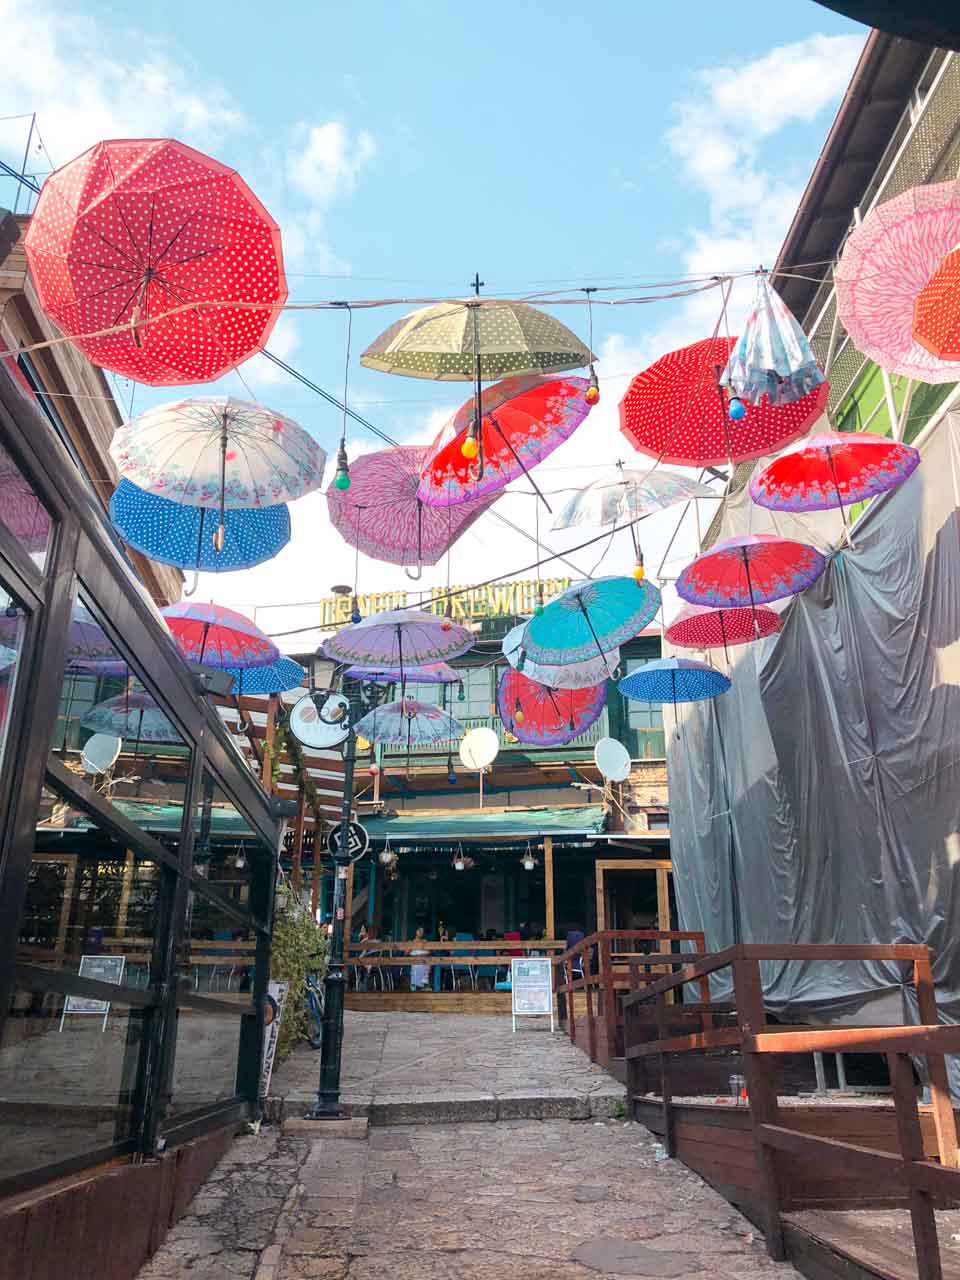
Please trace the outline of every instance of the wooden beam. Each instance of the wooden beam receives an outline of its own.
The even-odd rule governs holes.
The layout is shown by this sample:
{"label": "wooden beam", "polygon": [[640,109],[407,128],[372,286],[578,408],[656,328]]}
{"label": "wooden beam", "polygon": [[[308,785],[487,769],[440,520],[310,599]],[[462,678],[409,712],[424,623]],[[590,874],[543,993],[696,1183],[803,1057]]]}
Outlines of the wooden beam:
{"label": "wooden beam", "polygon": [[553,838],[548,835],[543,839],[544,861],[545,896],[545,922],[546,938],[551,939],[556,938],[556,928],[554,894]]}
{"label": "wooden beam", "polygon": [[[901,1155],[907,1166],[908,1177],[912,1163],[924,1161],[923,1140],[912,1067],[904,1052],[892,1052],[886,1055],[894,1100]],[[930,1193],[910,1183],[909,1204],[914,1240],[918,1275],[924,1280],[941,1280],[941,1261],[933,1203]]]}
{"label": "wooden beam", "polygon": [[294,892],[299,902],[302,895],[302,861],[306,800],[302,785],[298,791],[297,808],[294,825],[293,844],[291,863],[291,879]]}
{"label": "wooden beam", "polygon": [[265,730],[265,745],[262,759],[261,774],[261,781],[264,788],[269,794],[273,792],[273,778],[272,771],[276,732],[276,721],[279,704],[279,697],[275,694],[268,699],[267,719]]}
{"label": "wooden beam", "polygon": [[598,860],[595,865],[596,887],[596,932],[603,932],[606,927],[605,896],[604,887],[604,863]]}
{"label": "wooden beam", "polygon": [[[927,1063],[940,1163],[946,1168],[958,1168],[958,1150],[956,1120],[951,1098],[945,1060],[941,1053],[927,1056]],[[914,980],[917,996],[920,1020],[924,1024],[939,1024],[939,1020],[931,962],[928,957],[914,962]]]}
{"label": "wooden beam", "polygon": [[671,927],[671,920],[668,877],[671,872],[660,867],[656,872],[658,915],[658,928],[665,931],[669,931]]}

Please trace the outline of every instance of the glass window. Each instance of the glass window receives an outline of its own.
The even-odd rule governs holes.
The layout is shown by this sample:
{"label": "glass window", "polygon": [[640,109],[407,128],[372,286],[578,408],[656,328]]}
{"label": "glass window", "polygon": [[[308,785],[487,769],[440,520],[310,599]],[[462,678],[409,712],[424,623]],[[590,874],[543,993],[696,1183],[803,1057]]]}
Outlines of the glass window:
{"label": "glass window", "polygon": [[0,521],[41,571],[45,565],[52,537],[53,525],[51,517],[32,487],[7,451],[0,444]]}
{"label": "glass window", "polygon": [[177,1011],[176,1047],[170,1100],[167,1110],[167,1121],[210,1105],[232,1099],[237,1093],[237,1070],[243,1018],[225,1011],[182,1006]]}
{"label": "glass window", "polygon": [[[633,758],[663,758],[665,754],[662,709],[662,704],[658,702],[651,703],[625,698],[627,726],[630,740],[629,745]],[[627,659],[625,668],[627,674],[645,665],[647,659]]]}
{"label": "glass window", "polygon": [[9,1177],[119,1142],[131,1136],[133,1124],[133,1100],[144,1021],[141,1011],[118,1000],[105,1004],[58,993],[14,988],[0,1043],[0,1148],[3,1152],[2,1176]]}
{"label": "glass window", "polygon": [[28,617],[27,610],[10,593],[0,580],[0,760],[3,759],[7,733],[16,688]]}

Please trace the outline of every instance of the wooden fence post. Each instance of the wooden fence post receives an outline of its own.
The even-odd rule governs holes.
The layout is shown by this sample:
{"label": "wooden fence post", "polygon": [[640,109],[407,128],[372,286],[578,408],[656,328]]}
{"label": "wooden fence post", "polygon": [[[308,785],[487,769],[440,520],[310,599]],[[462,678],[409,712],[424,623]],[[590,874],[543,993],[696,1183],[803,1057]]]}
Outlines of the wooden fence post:
{"label": "wooden fence post", "polygon": [[618,1014],[611,956],[612,938],[608,933],[600,936],[599,947],[600,979],[602,992],[608,1067],[616,1055]]}
{"label": "wooden fence post", "polygon": [[[905,1162],[924,1160],[923,1140],[912,1067],[907,1054],[889,1053],[887,1059],[894,1099],[896,1116],[902,1156]],[[941,1280],[942,1274],[940,1253],[932,1198],[928,1192],[918,1189],[908,1181],[910,1211],[919,1280]]]}
{"label": "wooden fence post", "polygon": [[[932,1107],[937,1137],[940,1163],[946,1168],[956,1168],[958,1164],[958,1150],[956,1120],[951,1098],[944,1054],[931,1053],[926,1056],[930,1087]],[[928,955],[926,959],[914,961],[914,979],[918,1003],[920,1022],[927,1025],[937,1025],[939,1021],[931,963]]]}
{"label": "wooden fence post", "polygon": [[[576,1044],[576,1019],[575,992],[571,989],[566,992],[568,1003],[568,1030],[571,1043]],[[572,958],[568,958],[563,963],[565,978],[565,986],[572,988],[573,980],[573,965]]]}
{"label": "wooden fence post", "polygon": [[[676,1154],[676,1144],[672,1096],[671,1054],[661,1050],[659,1055],[664,1132],[664,1145],[668,1155],[673,1158]],[[668,1007],[664,992],[659,992],[656,997],[656,1016],[658,1040],[663,1041],[669,1038],[669,1024]]]}
{"label": "wooden fence post", "polygon": [[550,835],[543,838],[544,862],[545,894],[545,935],[547,939],[554,939],[556,935],[556,929],[554,895],[553,839]]}

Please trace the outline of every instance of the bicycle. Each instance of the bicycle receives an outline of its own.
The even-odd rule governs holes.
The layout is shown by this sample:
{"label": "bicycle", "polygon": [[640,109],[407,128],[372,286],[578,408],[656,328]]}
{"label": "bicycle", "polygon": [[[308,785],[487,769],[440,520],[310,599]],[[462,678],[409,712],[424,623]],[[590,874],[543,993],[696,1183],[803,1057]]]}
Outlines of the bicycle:
{"label": "bicycle", "polygon": [[319,1050],[322,1046],[322,1037],[324,1002],[324,986],[316,971],[309,971],[305,978],[304,1005],[307,1021],[306,1038],[312,1049]]}

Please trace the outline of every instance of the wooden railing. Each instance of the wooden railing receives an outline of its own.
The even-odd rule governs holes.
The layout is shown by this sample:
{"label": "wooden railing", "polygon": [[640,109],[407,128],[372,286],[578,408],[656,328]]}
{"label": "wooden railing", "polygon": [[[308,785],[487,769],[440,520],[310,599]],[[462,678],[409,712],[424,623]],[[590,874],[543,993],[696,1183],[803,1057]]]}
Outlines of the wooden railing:
{"label": "wooden railing", "polygon": [[[624,997],[625,1051],[628,1067],[628,1098],[633,1109],[639,1099],[631,1085],[631,1063],[654,1054],[659,1058],[665,1146],[669,1155],[677,1154],[671,1087],[671,1058],[675,1055],[725,1049],[741,1051],[755,1156],[760,1178],[766,1242],[771,1258],[786,1258],[782,1220],[784,1164],[792,1156],[820,1161],[826,1178],[842,1169],[868,1178],[895,1178],[908,1194],[919,1280],[938,1280],[942,1275],[934,1209],[935,1200],[960,1201],[956,1120],[948,1088],[945,1054],[960,1052],[960,1026],[940,1025],[928,948],[920,945],[738,945],[705,957]],[[787,1122],[788,1111],[779,1109],[772,1055],[815,1053],[883,1053],[889,1068],[900,1148],[899,1154],[801,1131]],[[768,1025],[763,1001],[760,962],[793,960],[830,962],[893,961],[909,965],[921,1021],[918,1025],[824,1027]],[[910,1055],[926,1058],[939,1162],[925,1158],[919,1108]],[[701,983],[720,970],[732,969],[734,1001],[723,1004],[708,1000],[671,1007],[668,1001],[688,983]],[[650,1023],[641,1016],[648,1002],[654,1002],[658,1038],[644,1039]],[[678,1018],[690,1029],[676,1035]]]}
{"label": "wooden railing", "polygon": [[[703,932],[643,930],[606,930],[587,936],[583,941],[554,959],[555,985],[561,1022],[566,1020],[571,1043],[577,1043],[577,995],[582,993],[586,1019],[586,1047],[592,1062],[603,1061],[608,1067],[614,1058],[623,1057],[623,999],[674,966],[688,964],[691,956],[704,954],[705,941]],[[604,1052],[599,1051],[598,1024],[603,1028]],[[709,1000],[709,986],[704,978],[704,996]],[[640,951],[643,945],[656,947],[652,952]],[[687,952],[679,952],[680,943],[688,943]]]}

